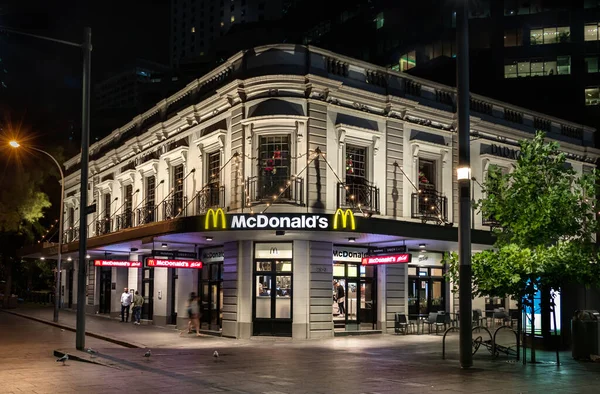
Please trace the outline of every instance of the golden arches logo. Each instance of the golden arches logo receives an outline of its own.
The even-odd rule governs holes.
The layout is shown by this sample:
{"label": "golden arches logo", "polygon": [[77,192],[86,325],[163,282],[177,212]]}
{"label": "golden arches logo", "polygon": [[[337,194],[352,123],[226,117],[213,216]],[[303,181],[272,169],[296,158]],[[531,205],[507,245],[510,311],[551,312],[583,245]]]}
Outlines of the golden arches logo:
{"label": "golden arches logo", "polygon": [[355,231],[356,227],[355,220],[353,212],[349,208],[344,211],[340,208],[338,208],[334,216],[333,223],[333,229],[336,230],[338,229],[338,220],[341,216],[341,228],[346,229],[348,226],[348,220],[350,223],[350,229]]}
{"label": "golden arches logo", "polygon": [[[221,228],[226,230],[226,219],[225,214],[222,208],[219,208],[215,210],[211,208],[208,211],[205,218],[204,228],[205,230],[214,229],[219,229],[219,219],[221,219]],[[211,221],[212,218],[212,223]]]}

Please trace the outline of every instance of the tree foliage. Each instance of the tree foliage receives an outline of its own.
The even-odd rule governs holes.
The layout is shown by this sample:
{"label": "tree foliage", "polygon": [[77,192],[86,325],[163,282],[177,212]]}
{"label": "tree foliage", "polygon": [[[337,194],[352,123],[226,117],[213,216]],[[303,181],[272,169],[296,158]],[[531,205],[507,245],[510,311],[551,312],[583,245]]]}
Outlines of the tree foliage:
{"label": "tree foliage", "polygon": [[[520,143],[520,153],[512,171],[504,174],[498,167],[490,166],[487,177],[482,186],[484,198],[477,202],[476,206],[484,217],[495,220],[499,226],[494,230],[496,237],[495,248],[472,255],[473,296],[509,297],[523,305],[531,306],[537,289],[552,289],[559,290],[568,283],[596,286],[600,284],[600,266],[595,245],[595,235],[598,230],[596,193],[597,175],[595,170],[586,174],[577,173],[567,162],[566,154],[560,151],[558,143],[545,141],[545,135],[539,131],[532,140],[525,140]],[[459,286],[458,259],[456,253],[445,257],[449,267],[448,276],[455,286]]]}

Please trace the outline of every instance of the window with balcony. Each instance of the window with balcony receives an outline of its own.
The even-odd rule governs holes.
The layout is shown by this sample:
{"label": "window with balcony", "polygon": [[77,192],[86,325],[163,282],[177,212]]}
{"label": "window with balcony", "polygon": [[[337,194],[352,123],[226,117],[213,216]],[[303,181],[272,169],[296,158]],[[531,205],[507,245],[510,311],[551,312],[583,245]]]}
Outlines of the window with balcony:
{"label": "window with balcony", "polygon": [[417,184],[418,190],[412,193],[411,198],[411,217],[421,219],[423,222],[432,221],[440,223],[447,220],[447,199],[440,191],[441,187],[438,183],[438,161],[433,159],[419,157],[418,162]]}
{"label": "window with balcony", "polygon": [[139,225],[153,222],[155,221],[156,189],[156,180],[155,176],[149,176],[145,178],[145,197],[141,207],[137,209],[136,213],[138,222]]}
{"label": "window with balcony", "polygon": [[266,200],[273,201],[273,198],[279,196],[282,192],[281,199],[291,199],[291,189],[286,187],[288,186],[287,182],[291,181],[290,144],[290,135],[273,135],[271,136],[260,136],[258,150],[258,171],[256,179],[256,200]]}
{"label": "window with balcony", "polygon": [[523,42],[522,29],[508,29],[510,30],[505,30],[504,35],[504,46],[507,47],[522,46]]}
{"label": "window with balcony", "polygon": [[96,235],[108,234],[111,230],[111,222],[110,218],[111,214],[111,194],[106,192],[103,196],[103,210],[101,214],[98,218],[97,221]]}
{"label": "window with balcony", "polygon": [[535,29],[530,29],[530,45],[550,44],[569,42],[570,40],[570,27],[566,26],[567,27],[551,27]]}
{"label": "window with balcony", "polygon": [[349,208],[366,213],[377,213],[379,210],[378,202],[379,198],[379,191],[377,187],[369,181],[370,166],[373,161],[369,153],[371,148],[364,146],[345,144],[345,151],[344,167],[345,183],[338,183],[337,206],[340,208]]}
{"label": "window with balcony", "polygon": [[571,72],[571,61],[570,56],[559,56],[555,59],[508,60],[504,67],[504,78],[510,78],[538,76],[569,75]]}
{"label": "window with balcony", "polygon": [[600,23],[596,22],[595,23],[591,23],[585,24],[584,29],[584,40],[587,41],[597,41],[600,39],[599,34],[599,27]]}
{"label": "window with balcony", "polygon": [[600,88],[598,87],[589,87],[585,89],[585,102],[586,106],[591,106],[600,105]]}
{"label": "window with balcony", "polygon": [[222,206],[224,197],[223,196],[223,188],[220,181],[221,159],[221,155],[220,151],[216,151],[208,154],[206,166],[207,170],[207,176],[208,182],[200,192],[202,194],[197,197],[197,212],[203,212],[212,207]]}

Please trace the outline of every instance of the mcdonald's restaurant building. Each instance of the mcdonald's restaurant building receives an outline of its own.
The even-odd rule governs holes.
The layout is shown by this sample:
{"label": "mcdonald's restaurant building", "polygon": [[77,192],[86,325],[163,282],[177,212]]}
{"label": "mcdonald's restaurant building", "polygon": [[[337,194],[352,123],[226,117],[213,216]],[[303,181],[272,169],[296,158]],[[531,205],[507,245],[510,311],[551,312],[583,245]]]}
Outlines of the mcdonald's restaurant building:
{"label": "mcdonald's restaurant building", "polygon": [[[187,300],[191,291],[200,294],[203,329],[238,338],[265,335],[317,338],[357,332],[393,332],[395,313],[417,316],[442,310],[456,312],[457,306],[444,277],[443,253],[457,250],[457,144],[452,88],[312,47],[281,44],[243,51],[90,146],[89,200],[80,202],[79,156],[65,162],[65,211],[61,300],[63,308],[75,308],[78,269],[86,267],[86,311],[117,317],[120,313],[120,296],[124,288],[139,291],[145,300],[142,317],[146,324],[186,326]],[[560,141],[571,166],[580,173],[591,171],[599,153],[591,147],[595,130],[473,94],[471,158],[472,199],[482,198],[481,186],[491,165],[509,171],[518,153],[518,141],[532,136],[541,118],[547,126],[547,137]],[[494,224],[473,210],[472,250],[484,250],[494,243],[490,231]],[[86,207],[88,257],[82,266],[78,261],[80,207]],[[56,258],[57,244],[41,243],[27,254],[31,257]],[[474,308],[509,306],[509,300],[474,299]]]}

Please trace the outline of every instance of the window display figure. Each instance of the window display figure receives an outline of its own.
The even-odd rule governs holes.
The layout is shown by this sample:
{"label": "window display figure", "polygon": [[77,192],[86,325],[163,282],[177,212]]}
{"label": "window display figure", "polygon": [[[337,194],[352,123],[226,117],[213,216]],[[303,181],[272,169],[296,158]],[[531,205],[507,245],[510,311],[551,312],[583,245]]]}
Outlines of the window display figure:
{"label": "window display figure", "polygon": [[345,292],[343,287],[339,282],[335,281],[334,282],[335,289],[334,300],[337,302],[339,311],[339,315],[340,317],[344,317],[345,311],[344,302],[345,304]]}

